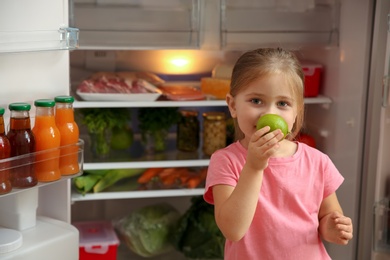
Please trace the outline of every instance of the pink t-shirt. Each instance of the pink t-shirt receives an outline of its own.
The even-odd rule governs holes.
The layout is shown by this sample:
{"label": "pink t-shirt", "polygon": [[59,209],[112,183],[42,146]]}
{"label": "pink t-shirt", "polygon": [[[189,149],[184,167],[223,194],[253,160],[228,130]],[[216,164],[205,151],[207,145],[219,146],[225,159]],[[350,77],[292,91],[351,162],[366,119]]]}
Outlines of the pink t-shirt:
{"label": "pink t-shirt", "polygon": [[[321,260],[330,259],[320,238],[318,231],[318,214],[322,200],[337,190],[342,183],[344,179],[331,161],[327,155],[302,143],[298,143],[298,148],[294,156],[282,158],[270,158],[268,165],[264,172],[263,181],[256,210],[252,224],[243,238],[237,242],[226,241],[225,248],[225,259],[312,259]],[[229,146],[214,153],[211,158],[208,170],[204,198],[207,202],[213,204],[212,186],[219,184],[236,186],[242,168],[245,163],[247,151],[238,141]]]}

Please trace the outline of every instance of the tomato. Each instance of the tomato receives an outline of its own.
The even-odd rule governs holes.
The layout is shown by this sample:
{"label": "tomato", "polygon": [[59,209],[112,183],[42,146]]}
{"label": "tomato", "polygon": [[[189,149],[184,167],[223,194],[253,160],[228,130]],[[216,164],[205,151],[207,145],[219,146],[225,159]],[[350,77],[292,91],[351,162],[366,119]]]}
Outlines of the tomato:
{"label": "tomato", "polygon": [[297,136],[296,140],[299,142],[304,143],[312,147],[316,148],[316,142],[314,138],[310,135],[302,133],[301,133]]}

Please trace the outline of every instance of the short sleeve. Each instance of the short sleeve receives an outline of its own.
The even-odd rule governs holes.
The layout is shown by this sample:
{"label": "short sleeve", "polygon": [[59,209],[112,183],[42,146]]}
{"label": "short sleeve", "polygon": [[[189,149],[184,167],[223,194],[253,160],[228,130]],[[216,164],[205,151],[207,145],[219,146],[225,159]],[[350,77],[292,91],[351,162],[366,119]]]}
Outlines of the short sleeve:
{"label": "short sleeve", "polygon": [[326,161],[325,168],[325,176],[324,174],[325,180],[323,198],[327,197],[333,193],[340,187],[344,180],[344,178],[331,160],[326,154],[325,156],[326,158],[325,163]]}
{"label": "short sleeve", "polygon": [[230,147],[223,149],[216,152],[211,156],[206,179],[204,198],[207,203],[214,204],[212,189],[213,186],[221,184],[225,185],[234,186],[237,184],[244,160],[245,157],[239,153],[233,153],[229,151],[234,147]]}

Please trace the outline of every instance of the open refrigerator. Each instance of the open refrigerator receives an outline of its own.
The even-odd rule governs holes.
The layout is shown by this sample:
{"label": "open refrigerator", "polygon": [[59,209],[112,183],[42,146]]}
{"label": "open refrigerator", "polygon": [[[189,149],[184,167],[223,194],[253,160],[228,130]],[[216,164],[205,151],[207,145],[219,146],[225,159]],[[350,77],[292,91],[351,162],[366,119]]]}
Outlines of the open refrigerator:
{"label": "open refrigerator", "polygon": [[[280,46],[295,50],[299,57],[322,65],[324,69],[321,81],[320,96],[306,99],[306,116],[305,127],[315,138],[319,149],[328,154],[346,180],[337,193],[345,214],[354,221],[354,239],[346,246],[325,244],[332,259],[388,259],[390,254],[385,250],[378,250],[376,242],[382,238],[383,225],[374,225],[374,205],[388,194],[386,183],[389,175],[386,157],[388,117],[387,112],[387,80],[389,57],[387,40],[389,5],[387,1],[318,0],[306,1],[249,1],[209,0],[168,1],[148,0],[89,0],[55,1],[41,0],[16,2],[5,0],[0,5],[0,62],[1,104],[70,93],[76,95],[75,86],[92,72],[124,70],[152,71],[157,73],[173,75],[178,72],[170,69],[164,61],[167,57],[179,54],[192,58],[190,69],[181,71],[182,74],[199,74],[211,72],[216,65],[234,62],[243,51],[259,47]],[[73,191],[69,179],[20,194],[38,193],[37,214],[67,223],[78,221],[113,220],[138,208],[158,202],[169,202],[183,212],[188,208],[191,196],[202,196],[203,189],[104,192],[82,196]],[[175,152],[167,153],[165,159],[158,158],[136,161],[93,160],[86,146],[84,170],[116,168],[176,167],[207,167],[208,158],[201,155],[189,158],[178,158]],[[75,109],[124,107],[135,109],[142,107],[177,106],[184,108],[227,110],[223,100],[165,102],[154,101],[136,102],[117,102],[85,101],[79,97],[75,104]],[[56,250],[56,256],[66,259],[77,259],[78,237],[75,231],[71,243],[64,243],[60,249],[73,255],[68,257]],[[118,259],[138,258],[121,246]],[[80,28],[79,37],[64,41],[62,37],[64,28],[67,36],[76,33],[72,28]],[[181,257],[175,254],[165,256],[169,259]],[[5,200],[0,196],[0,209]],[[81,137],[88,143],[88,134]]]}

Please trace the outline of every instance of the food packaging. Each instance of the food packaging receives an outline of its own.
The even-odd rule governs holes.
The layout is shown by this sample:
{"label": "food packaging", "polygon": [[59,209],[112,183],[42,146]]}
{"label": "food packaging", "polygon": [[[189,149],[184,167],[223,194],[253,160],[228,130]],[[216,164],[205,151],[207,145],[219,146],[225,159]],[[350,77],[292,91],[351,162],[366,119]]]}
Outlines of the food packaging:
{"label": "food packaging", "polygon": [[320,88],[321,78],[323,67],[321,64],[319,64],[308,62],[303,62],[302,65],[303,73],[304,71],[305,82],[304,97],[314,97],[318,96]]}
{"label": "food packaging", "polygon": [[205,99],[205,95],[200,91],[200,89],[196,87],[191,85],[183,84],[166,83],[158,87],[162,92],[162,93],[167,99],[172,100],[178,101],[197,100],[201,100]]}
{"label": "food packaging", "polygon": [[230,79],[222,78],[203,77],[202,79],[201,77],[201,90],[208,98],[212,99],[216,99],[225,100],[226,96],[230,89]]}
{"label": "food packaging", "polygon": [[117,255],[117,248],[119,244],[118,238],[110,222],[106,221],[97,221],[93,222],[76,222],[72,224],[79,230],[79,260],[115,260]]}

